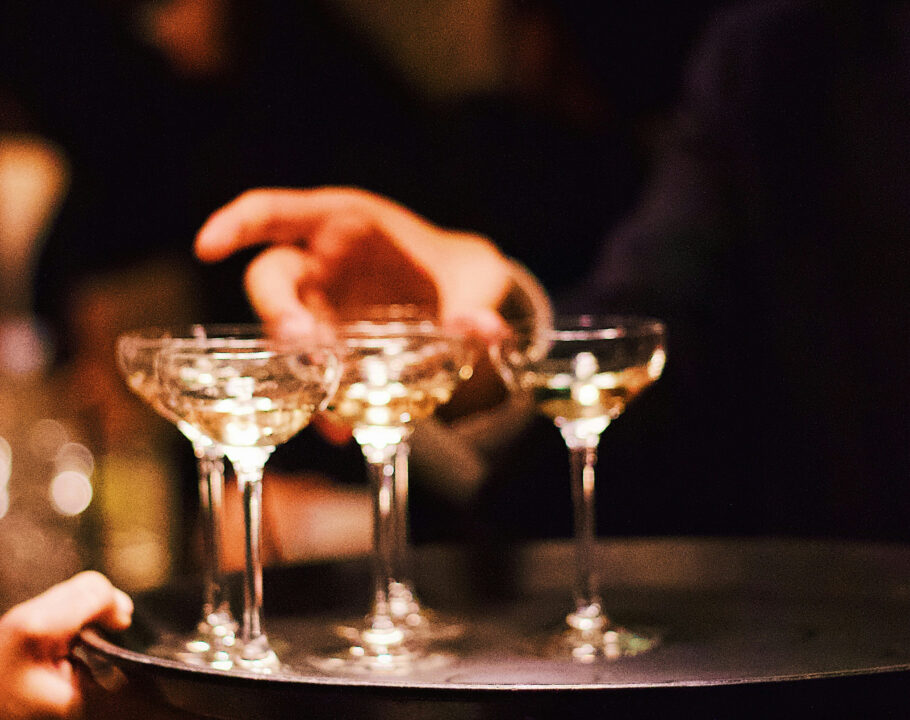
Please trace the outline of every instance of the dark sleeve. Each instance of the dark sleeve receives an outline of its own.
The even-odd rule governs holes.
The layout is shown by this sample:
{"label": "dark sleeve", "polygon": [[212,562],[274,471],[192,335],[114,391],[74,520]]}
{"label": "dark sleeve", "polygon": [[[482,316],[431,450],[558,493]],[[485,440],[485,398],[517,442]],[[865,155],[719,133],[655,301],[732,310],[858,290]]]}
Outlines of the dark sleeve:
{"label": "dark sleeve", "polygon": [[750,401],[743,384],[750,329],[740,309],[744,293],[738,286],[742,276],[740,246],[749,217],[745,202],[750,181],[748,158],[748,115],[742,116],[748,83],[737,26],[724,19],[710,27],[688,68],[683,95],[636,210],[609,234],[589,275],[573,292],[555,301],[559,312],[648,315],[662,319],[667,324],[667,366],[660,381],[627,410],[602,438],[602,455],[610,458],[611,475],[635,479],[635,483],[611,485],[611,501],[621,507],[648,508],[647,512],[611,519],[614,526],[625,522],[642,532],[748,532],[762,520],[755,506],[757,496],[741,473],[743,437],[748,437],[748,414],[741,411]]}
{"label": "dark sleeve", "polygon": [[817,230],[841,209],[831,206],[826,182],[841,170],[831,159],[837,137],[838,83],[863,71],[856,60],[860,48],[882,43],[866,29],[873,11],[842,12],[837,4],[799,0],[762,0],[733,4],[716,15],[706,27],[686,69],[680,101],[670,130],[665,134],[652,177],[635,212],[606,236],[599,258],[583,282],[559,302],[563,308],[621,309],[633,306],[652,313],[672,314],[677,307],[690,312],[704,304],[704,298],[722,289],[707,280],[726,272],[748,274],[749,268],[732,258],[750,256],[771,266],[775,261],[767,248],[783,246],[783,234],[801,240],[794,227]]}
{"label": "dark sleeve", "polygon": [[660,139],[655,166],[635,210],[606,235],[598,258],[584,280],[556,302],[560,310],[576,312],[633,311],[667,317],[704,309],[706,293],[719,290],[710,279],[728,255],[742,221],[750,178],[751,132],[748,122],[750,72],[743,61],[744,47],[750,45],[743,32],[746,19],[739,13],[717,17],[706,31],[687,68],[681,98],[670,125]]}
{"label": "dark sleeve", "polygon": [[[562,310],[655,314],[668,322],[668,366],[649,401],[660,396],[664,404],[657,435],[634,467],[640,478],[681,499],[674,509],[707,519],[704,508],[714,502],[712,517],[730,521],[712,526],[746,532],[822,533],[905,536],[907,395],[894,389],[906,387],[906,312],[906,262],[906,187],[907,134],[891,132],[906,125],[906,24],[898,35],[891,15],[868,3],[869,12],[843,12],[847,4],[770,0],[734,6],[711,25],[691,64],[674,130],[639,208],[609,236],[587,281],[558,303]],[[646,447],[644,435],[630,432],[626,439],[631,447]],[[623,419],[603,439],[617,438]]]}

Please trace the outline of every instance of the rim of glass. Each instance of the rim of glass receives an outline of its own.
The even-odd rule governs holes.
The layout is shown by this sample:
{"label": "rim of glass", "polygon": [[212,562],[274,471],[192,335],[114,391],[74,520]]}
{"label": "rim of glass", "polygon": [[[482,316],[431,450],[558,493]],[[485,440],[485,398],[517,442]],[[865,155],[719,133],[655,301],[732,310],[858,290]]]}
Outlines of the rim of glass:
{"label": "rim of glass", "polygon": [[254,340],[260,337],[267,337],[265,327],[262,323],[190,323],[192,324],[174,325],[150,326],[128,330],[119,334],[117,341],[153,345],[167,341],[205,342],[211,340],[225,339],[244,340]]}
{"label": "rim of glass", "polygon": [[186,356],[203,354],[214,359],[225,359],[240,356],[256,359],[263,359],[280,355],[291,355],[303,352],[333,352],[334,344],[317,341],[309,338],[279,338],[265,336],[257,338],[222,338],[176,339],[162,347],[159,354],[171,356]]}
{"label": "rim of glass", "polygon": [[341,339],[356,339],[405,337],[412,336],[445,339],[445,338],[464,339],[465,333],[455,328],[451,328],[431,319],[422,319],[404,320],[400,319],[378,320],[366,319],[368,320],[353,320],[341,322],[337,325],[336,331]]}
{"label": "rim of glass", "polygon": [[321,348],[328,349],[335,347],[335,339],[329,331],[315,331],[312,335],[284,336],[270,334],[265,325],[256,323],[244,324],[201,323],[181,326],[152,326],[122,333],[117,340],[118,348],[157,350],[168,348],[207,349],[220,346],[240,352],[250,349],[269,347],[280,352],[303,348],[310,349]]}
{"label": "rim of glass", "polygon": [[666,334],[665,322],[652,317],[631,315],[613,315],[577,314],[575,315],[559,315],[554,318],[554,325],[552,330],[547,331],[547,337],[551,340],[605,340],[629,337],[642,337]]}
{"label": "rim of glass", "polygon": [[[226,349],[211,350],[204,346],[198,346],[197,350],[203,351],[205,357],[220,360],[230,359],[241,357],[251,360],[271,359],[277,356],[298,354],[300,349],[289,348],[285,350],[279,349],[265,349],[249,346],[238,347],[234,350]],[[198,357],[199,353],[193,351],[193,346],[187,345],[174,348],[166,348],[160,357],[176,358],[185,357]]]}

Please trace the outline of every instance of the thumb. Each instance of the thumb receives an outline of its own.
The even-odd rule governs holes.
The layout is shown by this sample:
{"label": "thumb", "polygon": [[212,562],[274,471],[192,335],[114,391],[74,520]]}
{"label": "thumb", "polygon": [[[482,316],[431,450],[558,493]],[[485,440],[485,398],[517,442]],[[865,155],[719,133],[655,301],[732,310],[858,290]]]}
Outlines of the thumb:
{"label": "thumb", "polygon": [[50,656],[62,657],[66,654],[73,639],[82,628],[95,622],[113,630],[123,629],[130,626],[134,604],[127,595],[113,586],[107,578],[98,572],[88,571],[78,574],[66,581],[54,586],[42,594],[10,610],[7,617],[7,621],[21,647],[39,647]]}

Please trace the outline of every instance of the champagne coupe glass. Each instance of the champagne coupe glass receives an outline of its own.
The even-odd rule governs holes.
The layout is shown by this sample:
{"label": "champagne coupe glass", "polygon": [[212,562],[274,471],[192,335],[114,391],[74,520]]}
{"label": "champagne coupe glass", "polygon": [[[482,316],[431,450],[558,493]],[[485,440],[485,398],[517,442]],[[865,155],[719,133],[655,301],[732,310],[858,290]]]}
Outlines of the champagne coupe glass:
{"label": "champagne coupe glass", "polygon": [[[389,611],[394,621],[428,641],[452,639],[462,632],[462,624],[425,607],[419,599],[411,577],[409,522],[409,465],[411,424],[396,448],[392,473],[392,514],[389,523],[393,537],[390,541],[390,563],[388,597]],[[435,315],[419,306],[392,304],[362,307],[346,315],[358,319],[340,327],[341,340],[344,344],[347,330],[351,330],[355,347],[360,341],[358,337],[362,333],[363,322],[369,321],[387,328],[390,323],[407,322],[429,328],[435,324]],[[459,339],[459,351],[462,362],[461,369],[468,371],[467,348]],[[346,633],[356,636],[356,632],[347,627]]]}
{"label": "champagne coupe glass", "polygon": [[398,585],[396,557],[401,545],[394,526],[401,528],[401,497],[396,508],[396,463],[400,474],[406,471],[402,456],[414,422],[430,415],[437,406],[447,402],[460,378],[465,380],[471,373],[463,338],[447,332],[428,319],[394,318],[343,322],[338,329],[344,368],[340,384],[328,411],[350,427],[364,454],[372,484],[374,516],[373,593],[371,612],[361,625],[340,629],[348,644],[312,661],[320,668],[332,672],[402,672],[440,659],[425,652],[424,638],[393,615],[391,592]]}
{"label": "champagne coupe glass", "polygon": [[[549,346],[548,332],[553,328],[553,311],[549,299],[537,280],[524,265],[513,259],[507,259],[509,282],[506,291],[495,308],[504,325],[498,338],[486,338],[489,360],[509,390],[515,389],[515,375],[527,364],[544,356]],[[463,631],[463,624],[423,606],[409,578],[410,545],[408,535],[409,443],[406,438],[398,445],[394,474],[394,506],[395,559],[393,579],[388,590],[392,617],[429,641],[453,639]],[[432,320],[433,316],[415,306],[392,305],[373,309],[372,318],[384,320],[397,319]]]}
{"label": "champagne coupe glass", "polygon": [[575,607],[567,616],[565,626],[556,643],[556,652],[583,662],[592,662],[600,657],[612,658],[639,653],[655,647],[657,636],[637,633],[613,624],[604,611],[592,565],[593,547],[596,535],[594,504],[594,468],[601,434],[643,390],[660,377],[666,360],[664,325],[659,321],[645,318],[580,316],[556,318],[548,355],[540,361],[529,364],[521,377],[521,385],[532,393],[539,410],[554,421],[565,441],[570,454],[576,556]]}
{"label": "champagne coupe glass", "polygon": [[[230,653],[238,626],[231,613],[228,595],[222,575],[221,558],[222,501],[224,484],[223,452],[219,445],[177,416],[164,404],[155,369],[155,357],[163,347],[192,338],[199,334],[199,325],[176,328],[147,328],[124,333],[118,337],[116,347],[117,365],[129,388],[161,416],[175,425],[191,443],[196,457],[203,545],[203,603],[201,619],[197,622],[194,633],[190,638],[180,639],[160,649],[167,654],[195,664],[199,663],[222,669],[229,669],[233,664]],[[238,327],[209,328],[211,332],[238,332]]]}
{"label": "champagne coupe glass", "polygon": [[167,346],[158,353],[156,365],[165,403],[176,416],[220,445],[233,467],[243,494],[246,560],[244,571],[244,608],[240,650],[236,662],[242,668],[257,672],[270,673],[280,669],[280,663],[263,629],[262,616],[263,591],[261,558],[262,478],[264,465],[276,446],[287,441],[308,423],[314,413],[323,407],[338,384],[338,363],[335,353],[315,338],[279,341],[257,332],[245,332],[232,336],[200,338],[193,342]]}

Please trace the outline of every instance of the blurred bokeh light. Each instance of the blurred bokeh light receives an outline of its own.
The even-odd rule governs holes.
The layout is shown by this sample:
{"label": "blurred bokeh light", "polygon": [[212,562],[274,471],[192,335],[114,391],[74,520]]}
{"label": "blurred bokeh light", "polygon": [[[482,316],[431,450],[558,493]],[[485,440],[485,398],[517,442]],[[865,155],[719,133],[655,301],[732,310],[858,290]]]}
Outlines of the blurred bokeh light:
{"label": "blurred bokeh light", "polygon": [[80,473],[85,476],[90,478],[94,470],[94,458],[90,449],[81,443],[69,442],[61,446],[58,451],[55,460],[55,466],[60,471],[75,471]]}
{"label": "blurred bokeh light", "polygon": [[92,499],[92,485],[90,479],[83,473],[73,470],[65,470],[55,475],[50,484],[50,498],[57,511],[66,516],[74,516],[86,511]]}
{"label": "blurred bokeh light", "polygon": [[69,440],[69,434],[65,426],[59,420],[44,418],[36,421],[30,428],[28,438],[28,447],[33,456],[40,460],[50,460],[54,458],[60,449]]}

